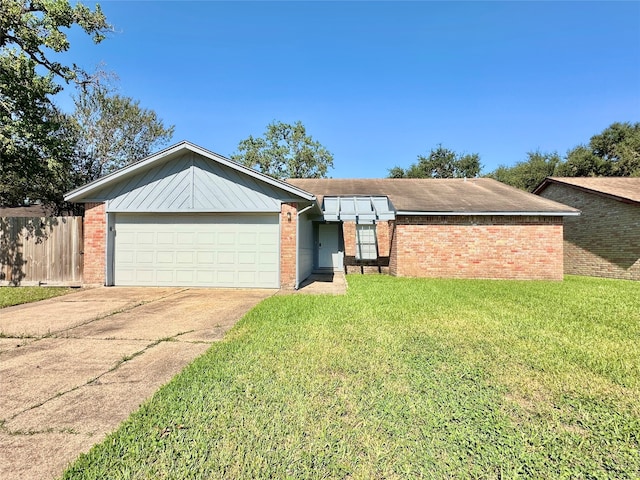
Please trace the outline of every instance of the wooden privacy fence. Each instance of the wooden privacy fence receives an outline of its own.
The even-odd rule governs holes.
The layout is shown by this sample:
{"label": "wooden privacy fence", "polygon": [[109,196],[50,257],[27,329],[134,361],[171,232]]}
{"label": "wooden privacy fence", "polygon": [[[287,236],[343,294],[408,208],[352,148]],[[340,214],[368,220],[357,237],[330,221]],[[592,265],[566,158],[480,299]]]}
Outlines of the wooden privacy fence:
{"label": "wooden privacy fence", "polygon": [[83,268],[83,217],[0,217],[0,285],[81,284]]}

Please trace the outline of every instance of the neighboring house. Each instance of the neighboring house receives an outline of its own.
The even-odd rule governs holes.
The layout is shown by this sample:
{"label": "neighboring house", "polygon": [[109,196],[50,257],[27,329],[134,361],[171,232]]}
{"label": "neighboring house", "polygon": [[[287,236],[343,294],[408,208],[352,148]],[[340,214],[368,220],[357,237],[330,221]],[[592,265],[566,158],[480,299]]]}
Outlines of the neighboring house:
{"label": "neighboring house", "polygon": [[39,204],[35,205],[24,206],[18,207],[0,207],[0,217],[8,217],[21,218],[32,217],[52,217],[52,212],[44,206]]}
{"label": "neighboring house", "polygon": [[635,280],[640,280],[640,178],[616,177],[548,177],[533,192],[543,197],[567,204],[582,211],[581,217],[569,218],[565,221],[564,236],[564,257],[565,273],[572,274]]}
{"label": "neighboring house", "polygon": [[400,276],[542,279],[562,279],[562,217],[580,214],[577,210],[507,186],[490,179],[456,180],[276,180],[185,141],[68,193],[65,200],[85,204],[84,282],[88,284],[124,285],[295,288],[316,269],[378,269]]}

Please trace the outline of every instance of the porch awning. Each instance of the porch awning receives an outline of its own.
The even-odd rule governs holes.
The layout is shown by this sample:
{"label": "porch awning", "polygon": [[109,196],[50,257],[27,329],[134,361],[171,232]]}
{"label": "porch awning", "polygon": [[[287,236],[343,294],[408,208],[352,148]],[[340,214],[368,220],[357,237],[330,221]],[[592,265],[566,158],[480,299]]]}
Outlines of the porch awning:
{"label": "porch awning", "polygon": [[357,223],[372,223],[379,220],[395,220],[395,211],[388,197],[384,196],[350,196],[346,197],[340,196],[325,196],[322,205],[324,219],[327,221],[354,221]]}

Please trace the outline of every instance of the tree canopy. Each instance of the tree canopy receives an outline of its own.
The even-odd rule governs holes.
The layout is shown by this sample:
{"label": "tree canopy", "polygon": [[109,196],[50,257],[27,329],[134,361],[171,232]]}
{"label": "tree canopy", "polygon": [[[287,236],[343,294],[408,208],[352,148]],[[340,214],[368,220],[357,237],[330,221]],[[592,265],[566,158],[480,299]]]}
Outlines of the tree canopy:
{"label": "tree canopy", "polygon": [[640,176],[640,123],[615,122],[599,134],[592,136],[588,145],[580,145],[569,151],[565,162],[559,166],[556,175],[561,176]]}
{"label": "tree canopy", "polygon": [[66,65],[52,59],[51,53],[66,52],[70,46],[66,33],[62,30],[77,25],[93,38],[94,42],[100,42],[111,28],[98,6],[92,11],[82,3],[72,7],[67,0],[0,0],[0,205],[16,205],[32,199],[54,204],[61,199],[62,193],[70,186],[68,175],[75,137],[73,124],[54,104],[51,98],[63,88],[54,79],[59,78],[66,82],[79,79],[83,71],[74,64]]}
{"label": "tree canopy", "polygon": [[73,119],[77,128],[77,137],[74,169],[77,175],[76,183],[80,184],[88,182],[145,157],[169,142],[173,136],[174,126],[165,127],[155,112],[141,107],[139,103],[131,98],[117,94],[106,83],[94,83],[80,87],[78,94],[74,97],[75,109]]}
{"label": "tree canopy", "polygon": [[98,5],[92,10],[80,2],[73,6],[67,0],[0,0],[0,49],[23,54],[35,63],[45,68],[48,72],[61,77],[67,81],[74,80],[82,71],[75,63],[70,66],[51,59],[49,53],[54,52],[58,53],[67,51],[70,47],[70,43],[62,28],[67,29],[74,25],[81,27],[96,43],[100,43],[112,29]]}
{"label": "tree canopy", "polygon": [[394,167],[389,170],[389,178],[472,178],[479,175],[481,168],[479,155],[477,153],[471,154],[459,154],[440,145],[439,145],[426,156],[419,155],[416,163],[412,164],[406,169],[398,166]]}
{"label": "tree canopy", "polygon": [[29,200],[39,200],[45,203],[56,203],[69,186],[66,176],[70,168],[74,141],[73,126],[67,117],[56,108],[48,97],[58,89],[50,77],[36,75],[34,62],[23,55],[8,56],[0,55],[0,205],[19,205]]}
{"label": "tree canopy", "polygon": [[250,136],[238,144],[238,152],[231,155],[231,159],[256,170],[279,179],[290,178],[325,178],[329,168],[333,168],[333,155],[317,141],[307,134],[304,125],[299,121],[292,125],[275,121],[267,125],[263,138]]}
{"label": "tree canopy", "polygon": [[554,175],[557,166],[561,161],[560,156],[556,153],[543,153],[539,151],[527,152],[527,159],[517,163],[511,167],[500,166],[493,172],[486,176],[493,178],[499,181],[530,192],[534,190],[546,177]]}
{"label": "tree canopy", "polygon": [[569,177],[590,176],[640,176],[640,123],[615,122],[600,133],[592,136],[587,145],[579,145],[569,151],[564,160],[556,153],[529,152],[527,160],[517,163],[513,166],[506,166],[502,165],[487,175],[502,182],[525,190],[532,191],[548,176],[565,176]]}

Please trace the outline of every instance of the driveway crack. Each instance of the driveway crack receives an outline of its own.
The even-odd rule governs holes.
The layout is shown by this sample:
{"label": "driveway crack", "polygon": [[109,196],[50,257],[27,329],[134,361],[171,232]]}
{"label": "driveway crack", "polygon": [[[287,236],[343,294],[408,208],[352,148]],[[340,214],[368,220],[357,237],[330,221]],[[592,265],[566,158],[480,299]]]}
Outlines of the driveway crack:
{"label": "driveway crack", "polygon": [[79,327],[85,326],[97,321],[122,313],[132,310],[141,306],[146,305],[163,300],[172,296],[189,290],[189,288],[185,288],[180,290],[169,292],[168,294],[157,297],[150,300],[143,300],[122,308],[96,317],[81,323],[77,324],[65,329],[59,330],[55,332],[51,332],[46,335],[39,338],[38,339],[57,337],[64,333]]}
{"label": "driveway crack", "polygon": [[[140,350],[124,356],[119,360],[109,369],[90,379],[84,383],[75,386],[64,391],[58,392],[54,395],[17,413],[7,418],[5,421],[10,421],[27,412],[43,406],[49,402],[87,386],[97,384],[100,379],[106,375],[115,371],[126,363],[143,354],[147,351],[163,342],[169,342],[176,341],[175,335],[171,337],[166,337],[153,341]],[[11,431],[6,428],[6,425],[2,424],[4,429],[11,433]]]}

